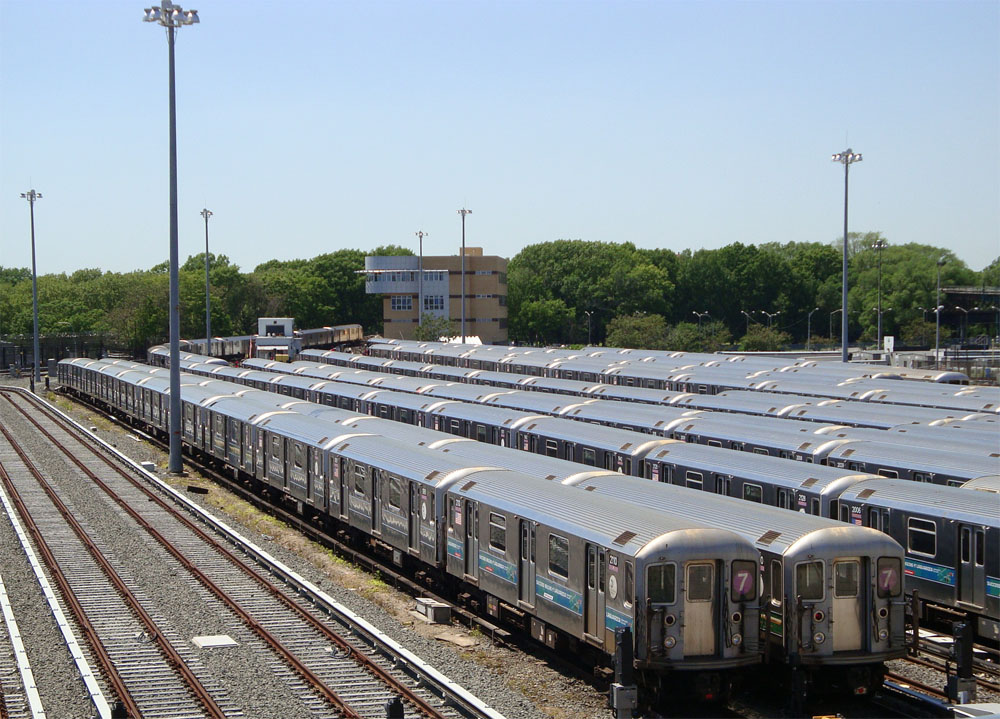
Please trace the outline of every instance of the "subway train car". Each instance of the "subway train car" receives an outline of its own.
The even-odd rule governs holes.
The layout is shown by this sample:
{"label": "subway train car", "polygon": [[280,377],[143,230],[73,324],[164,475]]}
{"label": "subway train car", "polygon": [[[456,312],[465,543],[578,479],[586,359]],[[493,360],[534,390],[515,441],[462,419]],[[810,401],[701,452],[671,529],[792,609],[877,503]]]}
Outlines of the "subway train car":
{"label": "subway train car", "polygon": [[[752,543],[733,532],[705,526],[683,516],[611,501],[533,477],[405,444],[387,452],[394,440],[368,433],[336,429],[332,424],[239,395],[243,387],[193,376],[182,385],[183,437],[187,451],[207,457],[257,488],[323,523],[385,549],[401,563],[412,563],[454,584],[483,604],[488,613],[525,620],[532,634],[548,644],[583,651],[590,648],[606,657],[614,652],[615,629],[630,626],[634,634],[636,666],[648,691],[665,694],[678,690],[674,675],[681,675],[681,687],[716,697],[725,685],[724,672],[761,661],[755,635],[733,639],[742,626],[731,619],[738,612],[750,628],[757,625],[758,554]],[[104,369],[68,360],[59,365],[60,382],[82,396],[88,387],[101,387],[100,401],[137,424],[162,435],[167,431],[167,405],[162,377],[122,367],[103,374],[95,384],[91,375]]]}

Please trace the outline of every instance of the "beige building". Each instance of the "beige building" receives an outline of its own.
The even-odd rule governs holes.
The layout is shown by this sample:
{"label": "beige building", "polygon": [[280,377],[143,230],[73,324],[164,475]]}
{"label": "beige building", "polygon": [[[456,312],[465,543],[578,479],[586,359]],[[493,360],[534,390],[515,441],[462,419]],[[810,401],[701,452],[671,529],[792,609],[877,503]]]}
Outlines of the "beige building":
{"label": "beige building", "polygon": [[[462,257],[457,256],[423,256],[421,283],[420,258],[416,256],[370,256],[365,258],[366,294],[383,294],[383,336],[399,339],[414,339],[420,316],[421,294],[424,315],[449,318],[453,323],[456,335],[462,333]],[[484,344],[507,344],[507,260],[497,256],[483,256],[481,248],[465,247],[465,336],[478,336]]]}

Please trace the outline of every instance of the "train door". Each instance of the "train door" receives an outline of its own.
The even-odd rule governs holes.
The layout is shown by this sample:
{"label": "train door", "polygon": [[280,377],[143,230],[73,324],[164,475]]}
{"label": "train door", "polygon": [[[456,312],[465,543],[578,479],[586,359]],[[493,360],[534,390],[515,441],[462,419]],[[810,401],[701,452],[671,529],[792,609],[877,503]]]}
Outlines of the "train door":
{"label": "train door", "polygon": [[585,615],[586,619],[585,632],[589,641],[600,645],[604,645],[605,587],[605,549],[588,543],[586,551],[587,562],[586,567]]}
{"label": "train door", "polygon": [[464,574],[474,579],[477,577],[478,561],[478,507],[476,503],[466,499],[464,516],[465,524],[465,549],[464,553],[465,565]]}
{"label": "train door", "polygon": [[959,556],[956,565],[958,569],[957,585],[958,589],[957,601],[981,607],[985,605],[985,589],[986,585],[985,568],[985,531],[982,527],[960,524],[958,528],[959,536]]}
{"label": "train door", "polygon": [[372,530],[373,535],[381,535],[381,514],[380,510],[381,498],[381,487],[383,479],[383,471],[370,467],[371,506]]}
{"label": "train door", "polygon": [[409,486],[409,509],[408,532],[408,547],[411,552],[419,553],[419,522],[420,518],[419,495],[419,487],[415,482],[411,482]]}
{"label": "train door", "polygon": [[866,589],[860,578],[868,574],[863,572],[863,563],[860,557],[836,559],[833,567],[834,581],[834,594],[832,604],[831,630],[833,634],[833,652],[862,650],[865,623]]}
{"label": "train door", "polygon": [[519,598],[520,602],[529,606],[534,606],[535,588],[535,527],[533,521],[521,519],[520,524],[520,553],[518,579],[519,577]]}
{"label": "train door", "polygon": [[715,493],[724,496],[731,496],[731,488],[732,478],[720,475],[715,475]]}
{"label": "train door", "polygon": [[716,638],[715,581],[716,568],[713,562],[693,562],[687,564],[685,568],[684,616],[683,643],[685,657],[711,655],[715,652]]}

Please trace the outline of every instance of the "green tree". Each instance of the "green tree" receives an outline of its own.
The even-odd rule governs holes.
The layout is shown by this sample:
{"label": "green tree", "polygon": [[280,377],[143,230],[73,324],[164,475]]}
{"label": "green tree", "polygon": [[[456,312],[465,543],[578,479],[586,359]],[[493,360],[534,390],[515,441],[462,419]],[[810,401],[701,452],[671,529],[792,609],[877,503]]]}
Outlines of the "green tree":
{"label": "green tree", "polygon": [[607,345],[613,347],[623,347],[643,349],[668,349],[669,331],[665,318],[660,315],[633,314],[617,316],[608,323]]}
{"label": "green tree", "polygon": [[791,342],[791,337],[786,333],[771,327],[756,324],[752,324],[747,332],[739,341],[739,351],[772,351],[784,349]]}
{"label": "green tree", "polygon": [[521,340],[537,344],[561,343],[567,339],[567,331],[573,319],[573,311],[560,299],[540,299],[523,303],[518,313],[510,321],[511,332],[516,334]]}
{"label": "green tree", "polygon": [[450,338],[457,335],[454,324],[449,318],[428,313],[423,313],[421,320],[421,324],[417,326],[414,332],[414,338],[420,341],[438,341],[443,337]]}

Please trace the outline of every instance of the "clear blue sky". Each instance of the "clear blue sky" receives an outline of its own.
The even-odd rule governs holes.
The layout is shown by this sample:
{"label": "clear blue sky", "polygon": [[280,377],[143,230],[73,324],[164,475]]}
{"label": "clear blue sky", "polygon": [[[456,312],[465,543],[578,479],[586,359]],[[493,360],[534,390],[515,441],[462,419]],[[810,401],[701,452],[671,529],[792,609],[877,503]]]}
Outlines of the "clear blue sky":
{"label": "clear blue sky", "polygon": [[[212,210],[211,247],[247,271],[269,259],[309,258],[325,252],[395,243],[417,249],[416,230],[425,230],[425,254],[455,254],[460,243],[459,207],[468,206],[467,244],[510,258],[526,245],[564,238],[676,249],[718,248],[732,242],[834,241],[843,231],[843,170],[829,156],[850,146],[865,157],[850,173],[850,231],[881,231],[891,243],[921,242],[950,248],[976,271],[1000,255],[1000,2],[696,2],[588,0],[208,2],[185,5],[199,10],[202,24],[180,30],[177,43],[180,259],[204,249],[203,206]],[[0,266],[30,267],[28,205],[18,195],[32,187],[44,195],[36,206],[38,270],[40,274],[92,267],[118,271],[148,268],[168,257],[167,48],[164,28],[143,22],[141,1],[0,0]]]}

